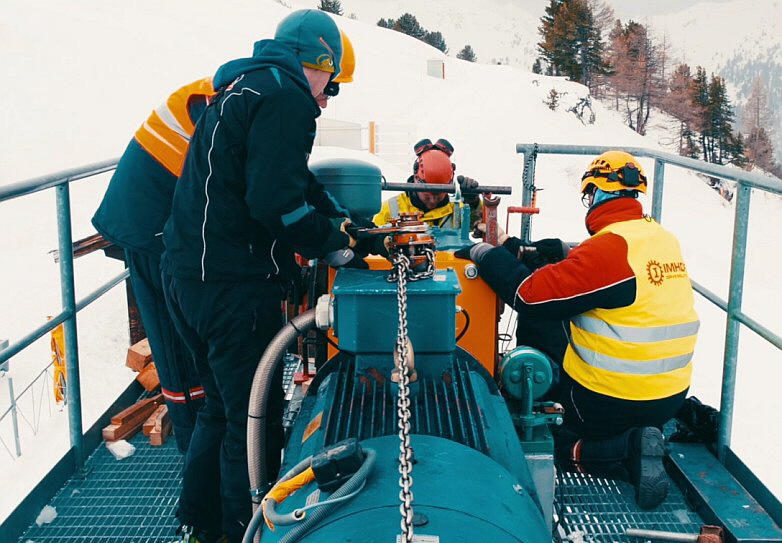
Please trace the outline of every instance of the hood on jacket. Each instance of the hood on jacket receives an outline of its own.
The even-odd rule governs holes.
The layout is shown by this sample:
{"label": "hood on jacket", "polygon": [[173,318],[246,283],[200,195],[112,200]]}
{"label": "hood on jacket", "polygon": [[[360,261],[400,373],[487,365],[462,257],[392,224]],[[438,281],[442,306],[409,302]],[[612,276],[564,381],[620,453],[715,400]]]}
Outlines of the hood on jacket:
{"label": "hood on jacket", "polygon": [[294,50],[287,46],[271,39],[266,39],[255,42],[252,57],[236,59],[223,64],[216,72],[213,80],[214,88],[218,89],[230,83],[243,74],[265,68],[276,68],[284,72],[303,89],[310,95],[311,91],[309,83],[304,74],[302,66]]}

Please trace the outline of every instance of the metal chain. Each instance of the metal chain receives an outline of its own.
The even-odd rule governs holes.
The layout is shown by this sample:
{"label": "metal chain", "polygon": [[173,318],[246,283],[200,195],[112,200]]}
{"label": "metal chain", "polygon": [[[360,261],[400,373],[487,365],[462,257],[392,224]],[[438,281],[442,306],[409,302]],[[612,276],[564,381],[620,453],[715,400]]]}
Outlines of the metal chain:
{"label": "metal chain", "polygon": [[400,445],[399,463],[400,511],[402,518],[400,524],[402,530],[401,541],[405,543],[413,542],[413,511],[412,507],[413,495],[411,488],[413,484],[412,474],[412,449],[410,443],[410,411],[407,316],[407,282],[410,271],[410,260],[403,253],[396,253],[393,262],[398,284],[397,290],[399,325],[397,343],[399,365],[397,368],[399,376],[399,392],[397,402],[397,410]]}

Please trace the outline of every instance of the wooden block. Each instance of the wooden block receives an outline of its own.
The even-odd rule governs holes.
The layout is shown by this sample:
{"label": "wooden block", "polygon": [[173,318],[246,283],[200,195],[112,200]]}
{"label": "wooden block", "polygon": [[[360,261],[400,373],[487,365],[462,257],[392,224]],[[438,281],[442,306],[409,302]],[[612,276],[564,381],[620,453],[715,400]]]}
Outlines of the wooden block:
{"label": "wooden block", "polygon": [[160,386],[160,382],[154,362],[152,362],[140,371],[136,379],[148,392],[152,392]]}
{"label": "wooden block", "polygon": [[168,417],[168,409],[166,405],[159,405],[155,410],[146,420],[143,425],[143,432],[145,436],[149,436],[151,431],[153,430],[158,420],[164,417]]}
{"label": "wooden block", "polygon": [[152,362],[152,355],[150,346],[147,338],[145,338],[128,348],[126,360],[126,366],[130,368],[134,371],[141,372],[146,366]]}
{"label": "wooden block", "polygon": [[154,423],[149,434],[151,446],[160,446],[164,444],[167,438],[172,433],[172,423],[169,416],[167,406],[163,405],[158,408],[155,413],[159,415],[157,416],[153,415],[154,419]]}
{"label": "wooden block", "polygon": [[154,397],[145,399],[129,407],[112,417],[110,424],[103,428],[102,435],[103,439],[107,441],[114,441],[127,438],[135,434],[149,417],[163,401],[161,394]]}

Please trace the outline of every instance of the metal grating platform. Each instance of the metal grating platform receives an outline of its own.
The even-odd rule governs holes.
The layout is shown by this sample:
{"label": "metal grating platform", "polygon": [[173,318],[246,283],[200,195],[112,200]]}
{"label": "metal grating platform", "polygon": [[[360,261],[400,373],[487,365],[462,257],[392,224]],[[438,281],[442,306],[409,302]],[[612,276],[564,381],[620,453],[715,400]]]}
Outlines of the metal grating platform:
{"label": "metal grating platform", "polygon": [[647,540],[624,536],[625,528],[637,528],[693,534],[698,534],[704,522],[688,505],[679,489],[672,482],[665,502],[653,511],[641,511],[635,503],[633,487],[628,483],[576,473],[558,471],[555,509],[560,521],[560,538],[589,543],[643,543]]}
{"label": "metal grating platform", "polygon": [[133,456],[117,461],[102,444],[86,462],[87,478],[72,478],[50,503],[56,510],[57,516],[52,523],[39,526],[33,524],[18,542],[105,543],[121,541],[129,543],[166,543],[175,540],[175,530],[178,524],[174,516],[180,489],[180,475],[183,458],[177,449],[175,440],[171,437],[162,447],[152,447],[146,437],[139,433],[130,442],[137,448]]}

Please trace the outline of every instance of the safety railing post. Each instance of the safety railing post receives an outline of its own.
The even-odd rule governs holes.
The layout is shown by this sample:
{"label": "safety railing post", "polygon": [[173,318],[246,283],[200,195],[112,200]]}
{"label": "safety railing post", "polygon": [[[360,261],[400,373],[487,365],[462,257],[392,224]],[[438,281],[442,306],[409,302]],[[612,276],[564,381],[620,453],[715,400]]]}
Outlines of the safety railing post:
{"label": "safety railing post", "polygon": [[[531,146],[524,149],[524,166],[522,178],[522,207],[530,207],[532,203],[534,194],[534,185],[537,150]],[[521,238],[524,243],[529,243],[531,239],[531,215],[527,213],[521,213]]]}
{"label": "safety railing post", "polygon": [[68,406],[70,437],[70,442],[74,452],[75,471],[81,470],[84,461],[82,417],[77,336],[74,273],[70,205],[69,183],[64,183],[56,186],[56,191],[60,268],[61,295],[63,310],[68,316],[64,323],[65,350],[67,375],[66,382],[66,402]]}
{"label": "safety railing post", "polygon": [[740,323],[736,317],[741,310],[743,293],[747,235],[751,194],[751,188],[740,183],[737,187],[733,240],[728,298],[725,343],[720,411],[720,424],[717,445],[717,454],[719,459],[724,462],[726,449],[730,446],[735,397],[735,390],[740,329]]}
{"label": "safety railing post", "polygon": [[9,397],[11,405],[10,406],[10,411],[12,422],[16,453],[17,457],[21,456],[21,448],[19,432],[18,420],[17,405],[13,385],[13,381],[12,377],[8,376],[8,381]]}
{"label": "safety railing post", "polygon": [[665,164],[661,159],[657,158],[654,164],[654,182],[651,209],[651,216],[659,223],[661,223],[661,214],[663,195],[665,168]]}

